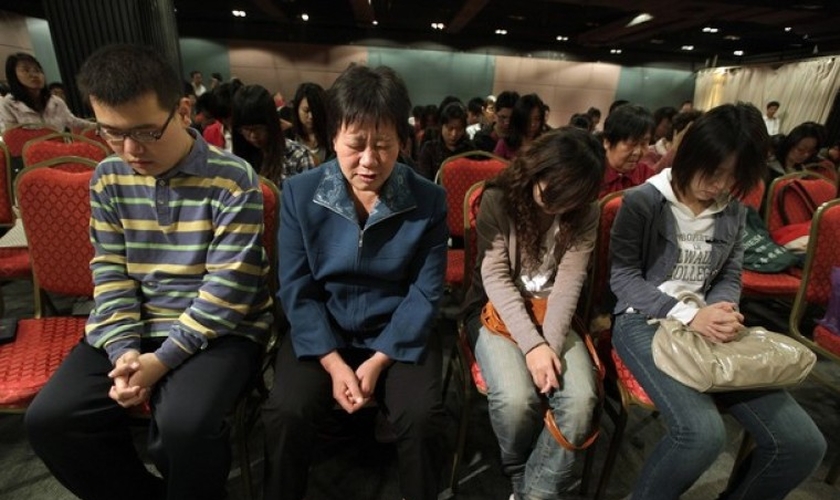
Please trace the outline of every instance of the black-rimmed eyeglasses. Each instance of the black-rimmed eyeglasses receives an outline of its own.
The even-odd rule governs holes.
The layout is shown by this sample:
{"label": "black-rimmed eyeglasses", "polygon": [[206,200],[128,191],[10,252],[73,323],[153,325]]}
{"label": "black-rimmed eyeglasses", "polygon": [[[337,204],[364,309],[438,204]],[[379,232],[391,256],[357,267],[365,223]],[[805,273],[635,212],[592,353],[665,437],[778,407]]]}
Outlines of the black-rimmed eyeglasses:
{"label": "black-rimmed eyeglasses", "polygon": [[134,141],[140,143],[149,143],[157,141],[162,137],[175,114],[177,108],[173,108],[163,125],[158,130],[133,130],[127,132],[97,125],[97,134],[108,142],[116,144],[122,144],[126,138],[130,138]]}

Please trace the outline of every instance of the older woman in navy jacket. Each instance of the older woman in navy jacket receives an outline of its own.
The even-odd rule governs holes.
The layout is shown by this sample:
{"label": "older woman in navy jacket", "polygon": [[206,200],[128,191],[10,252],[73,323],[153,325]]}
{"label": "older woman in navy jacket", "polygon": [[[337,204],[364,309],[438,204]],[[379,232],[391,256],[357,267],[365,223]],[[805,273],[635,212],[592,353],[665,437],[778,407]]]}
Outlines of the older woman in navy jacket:
{"label": "older woman in navy jacket", "polygon": [[443,288],[447,240],[445,193],[396,159],[405,136],[410,103],[403,81],[390,69],[352,66],[338,78],[328,94],[330,125],[336,159],[284,182],[278,243],[280,291],[278,295],[292,328],[282,343],[276,364],[276,381],[264,411],[267,450],[265,499],[303,499],[317,426],[336,404],[351,414],[375,397],[396,432],[401,490],[406,500],[436,499],[441,455],[442,404],[441,399],[441,349],[431,329]]}

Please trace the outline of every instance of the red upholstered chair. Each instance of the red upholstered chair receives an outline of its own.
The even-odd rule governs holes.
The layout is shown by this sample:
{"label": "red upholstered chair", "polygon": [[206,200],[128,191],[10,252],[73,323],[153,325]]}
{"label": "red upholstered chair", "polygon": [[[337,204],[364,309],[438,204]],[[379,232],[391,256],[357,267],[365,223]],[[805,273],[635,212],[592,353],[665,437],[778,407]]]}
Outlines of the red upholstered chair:
{"label": "red upholstered chair", "polygon": [[[450,157],[443,162],[437,176],[437,182],[443,186],[446,191],[446,195],[448,211],[447,222],[450,233],[450,237],[457,241],[464,237],[463,228],[463,214],[462,210],[465,195],[468,189],[476,183],[494,176],[508,165],[508,161],[484,151],[472,151]],[[451,288],[460,290],[464,282],[464,250],[460,248],[451,248],[448,252],[448,257],[445,282]]]}
{"label": "red upholstered chair", "polygon": [[[31,268],[27,247],[0,247],[0,283],[13,280],[26,279],[31,279]],[[0,143],[0,227],[11,228],[15,222],[15,215],[12,207],[13,201],[9,151],[1,141]],[[1,291],[0,294],[0,317],[4,312],[4,303]]]}
{"label": "red upholstered chair", "polygon": [[[792,298],[799,286],[800,281],[798,276],[789,272],[773,273],[761,273],[745,269],[742,272],[742,295],[748,297],[761,297]],[[759,211],[766,189],[766,184],[762,181],[755,188],[741,196],[742,203]]]}
{"label": "red upholstered chair", "polygon": [[14,223],[15,216],[12,207],[13,203],[11,173],[11,158],[8,149],[3,142],[0,142],[0,227],[11,227]]}
{"label": "red upholstered chair", "polygon": [[30,124],[23,124],[7,129],[3,132],[3,142],[8,146],[11,157],[21,157],[25,145],[28,141],[44,136],[60,132],[53,128],[36,123]]}
{"label": "red upholstered chair", "polygon": [[[462,402],[455,450],[449,483],[449,490],[454,494],[458,487],[457,475],[464,452],[468,428],[473,389],[481,395],[487,395],[488,388],[471,348],[465,325],[459,321],[455,355],[451,356],[444,382],[444,387],[448,386],[449,380],[454,370],[454,365],[458,364],[461,386]],[[469,188],[464,196],[463,209],[463,224],[465,248],[465,282],[469,287],[477,260],[477,243],[476,224],[485,181],[478,181]],[[586,455],[580,489],[580,494],[585,496],[588,485],[588,481],[594,457],[594,446],[587,446]],[[573,321],[574,329],[584,335],[586,331],[581,320],[576,316]],[[597,434],[591,438],[596,439]]]}
{"label": "red upholstered chair", "polygon": [[808,172],[820,175],[826,178],[837,185],[839,177],[837,167],[829,160],[823,160],[812,164],[803,165],[802,170]]}
{"label": "red upholstered chair", "polygon": [[[604,404],[604,409],[614,423],[615,429],[609,442],[607,454],[595,496],[596,500],[604,498],[609,481],[618,453],[631,409],[637,407],[648,412],[657,412],[656,407],[645,391],[621,359],[611,344],[612,331],[609,322],[593,321],[597,316],[605,313],[612,300],[604,300],[612,295],[609,288],[610,262],[610,231],[623,201],[623,192],[616,192],[606,196],[600,200],[601,210],[598,232],[590,269],[588,284],[589,297],[586,303],[587,311],[584,316],[589,320],[592,333],[598,338],[597,349],[606,370],[607,393],[617,397],[616,404],[612,404],[609,397]],[[749,449],[749,438],[745,433],[743,442],[735,462],[736,466],[740,464]],[[602,325],[600,332],[595,330],[595,324]]]}
{"label": "red upholstered chair", "polygon": [[761,204],[765,194],[766,189],[766,185],[762,179],[754,188],[742,195],[739,199],[745,205],[751,207],[757,211],[760,211]]}
{"label": "red upholstered chair", "polygon": [[[236,440],[243,487],[243,497],[247,500],[254,499],[250,455],[249,436],[260,415],[259,410],[268,394],[268,390],[265,384],[265,374],[273,365],[279,323],[281,323],[282,315],[279,303],[275,298],[274,315],[275,319],[270,340],[266,349],[261,371],[255,379],[251,388],[239,401],[234,413],[234,435]],[[260,184],[263,196],[264,223],[263,236],[263,244],[270,264],[269,287],[273,299],[278,289],[276,244],[279,219],[280,190],[270,179],[260,176]]]}
{"label": "red upholstered chair", "polygon": [[[771,233],[785,225],[810,221],[815,208],[806,203],[790,189],[785,187],[793,183],[799,183],[817,206],[835,197],[837,188],[833,183],[820,175],[808,172],[796,172],[776,178],[770,185],[768,192],[764,218]],[[760,273],[744,269],[742,273],[742,295],[746,297],[764,297],[793,299],[802,283],[796,269],[778,273]]]}
{"label": "red upholstered chair", "polygon": [[19,320],[16,341],[0,347],[0,409],[7,411],[22,411],[46,382],[73,346],[77,344],[84,334],[85,317],[44,317],[42,296],[47,292],[75,296],[91,297],[94,291],[89,266],[93,251],[89,238],[89,187],[92,171],[80,173],[59,172],[44,168],[30,170],[21,176],[18,195],[31,256],[36,295],[35,318]]}
{"label": "red upholstered chair", "polygon": [[765,210],[765,219],[767,227],[771,234],[784,225],[810,221],[814,213],[814,207],[809,207],[807,203],[803,203],[799,197],[794,195],[793,190],[784,187],[791,183],[799,183],[810,196],[816,207],[837,196],[837,188],[832,182],[820,175],[807,172],[796,172],[776,178],[770,185]]}
{"label": "red upholstered chair", "polygon": [[31,140],[26,143],[22,151],[23,163],[25,167],[60,157],[66,157],[70,156],[86,158],[98,162],[108,156],[112,151],[96,141],[80,135],[65,133],[56,133],[39,137]]}
{"label": "red upholstered chair", "polygon": [[[473,387],[482,395],[487,395],[487,386],[476,361],[470,346],[465,325],[459,321],[456,343],[456,350],[450,358],[444,381],[444,387],[448,387],[448,383],[456,365],[460,368],[460,390],[462,397],[460,416],[452,467],[449,482],[449,489],[453,494],[458,490],[457,474],[459,470],[465,447],[469,421],[469,417],[473,394]],[[484,187],[484,181],[478,181],[469,188],[464,195],[461,213],[464,242],[464,267],[463,282],[467,288],[471,282],[477,256],[477,237],[475,231],[480,202]]]}
{"label": "red upholstered chair", "polygon": [[[840,337],[821,324],[817,324],[811,332],[805,327],[806,319],[813,320],[818,318],[805,318],[812,309],[808,306],[827,307],[832,290],[831,281],[832,268],[840,265],[840,200],[832,200],[818,209],[812,222],[808,249],[800,287],[796,296],[790,315],[789,324],[791,335],[821,356],[840,366]],[[840,457],[837,457],[831,467],[826,482],[832,483],[836,482],[840,473]],[[840,389],[835,379],[821,376],[818,369],[812,372],[818,380],[839,393]]]}
{"label": "red upholstered chair", "polygon": [[[243,497],[247,500],[254,498],[251,468],[249,435],[260,415],[258,411],[268,394],[268,390],[265,385],[265,374],[273,364],[274,348],[276,343],[277,325],[280,314],[279,305],[275,299],[275,320],[271,337],[267,346],[261,369],[250,388],[238,401],[233,416],[234,438],[236,442],[243,488]],[[276,240],[279,221],[279,213],[280,193],[278,187],[270,180],[260,175],[260,186],[263,196],[264,223],[263,236],[263,243],[270,266],[269,277],[269,287],[272,297],[276,296],[277,289],[276,254]],[[149,419],[151,410],[147,404],[133,408],[132,416],[141,419]]]}
{"label": "red upholstered chair", "polygon": [[110,148],[106,140],[99,135],[97,127],[95,126],[88,127],[78,132],[78,134],[96,142],[100,144],[110,151]]}

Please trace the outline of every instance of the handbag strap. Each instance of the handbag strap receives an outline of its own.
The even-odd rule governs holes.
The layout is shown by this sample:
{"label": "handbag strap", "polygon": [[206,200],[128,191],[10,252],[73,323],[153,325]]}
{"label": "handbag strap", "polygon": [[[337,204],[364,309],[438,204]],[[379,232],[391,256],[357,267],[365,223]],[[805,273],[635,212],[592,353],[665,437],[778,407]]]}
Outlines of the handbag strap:
{"label": "handbag strap", "polygon": [[[578,451],[590,447],[597,439],[600,433],[600,428],[599,424],[604,402],[604,387],[605,369],[600,360],[590,337],[586,332],[580,319],[574,315],[573,320],[575,330],[579,332],[584,342],[597,375],[596,386],[598,401],[593,412],[592,426],[593,430],[581,444],[577,445],[570,442],[563,434],[557,425],[554,414],[544,397],[543,402],[545,408],[544,423],[548,431],[559,445],[570,451]],[[481,312],[481,320],[483,324],[490,332],[502,336],[515,343],[510,333],[507,329],[493,305],[489,300]],[[545,299],[532,299],[529,308],[529,312],[541,325],[545,312],[545,303],[536,305],[535,301]]]}
{"label": "handbag strap", "polygon": [[[592,431],[581,444],[577,445],[570,442],[563,434],[557,425],[553,412],[550,408],[546,408],[544,416],[544,423],[547,429],[558,444],[564,448],[571,451],[578,451],[586,449],[595,443],[600,434],[600,427],[599,423],[603,408],[604,402],[604,386],[603,382],[605,375],[605,368],[601,362],[590,336],[582,331],[581,336],[585,344],[591,358],[597,374],[596,387],[598,400],[593,412],[592,423]],[[580,322],[578,318],[574,318],[576,323]]]}

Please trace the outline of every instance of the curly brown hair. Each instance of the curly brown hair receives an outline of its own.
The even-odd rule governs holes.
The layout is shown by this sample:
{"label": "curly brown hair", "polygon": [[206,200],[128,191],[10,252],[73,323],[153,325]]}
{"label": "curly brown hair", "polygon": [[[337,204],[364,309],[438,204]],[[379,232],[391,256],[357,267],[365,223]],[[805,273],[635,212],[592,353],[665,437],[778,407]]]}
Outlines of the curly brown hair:
{"label": "curly brown hair", "polygon": [[487,188],[496,187],[503,191],[505,210],[513,221],[523,257],[523,265],[526,269],[539,266],[543,233],[540,228],[540,216],[546,212],[535,201],[534,186],[543,181],[546,185],[541,191],[543,205],[553,213],[560,213],[560,230],[558,234],[555,255],[558,262],[567,249],[575,242],[589,206],[596,200],[604,176],[605,154],[602,146],[594,136],[586,131],[573,127],[564,127],[539,137],[529,148],[514,159],[511,165],[485,184]]}

